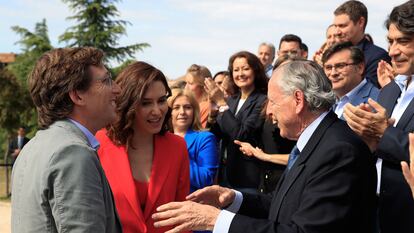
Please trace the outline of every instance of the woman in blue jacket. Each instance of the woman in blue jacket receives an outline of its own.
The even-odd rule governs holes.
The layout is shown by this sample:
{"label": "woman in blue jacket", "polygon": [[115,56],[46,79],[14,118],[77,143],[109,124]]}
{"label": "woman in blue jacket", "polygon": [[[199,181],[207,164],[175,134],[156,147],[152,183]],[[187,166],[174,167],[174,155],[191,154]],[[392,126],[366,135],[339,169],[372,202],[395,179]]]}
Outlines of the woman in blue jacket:
{"label": "woman in blue jacket", "polygon": [[174,134],[178,135],[184,138],[186,142],[188,151],[190,158],[190,192],[194,192],[196,190],[213,184],[215,179],[218,167],[218,156],[217,143],[214,135],[207,131],[201,131],[202,127],[199,118],[199,105],[192,94],[185,90],[178,90],[169,100],[169,105],[172,109],[171,118],[171,128]]}

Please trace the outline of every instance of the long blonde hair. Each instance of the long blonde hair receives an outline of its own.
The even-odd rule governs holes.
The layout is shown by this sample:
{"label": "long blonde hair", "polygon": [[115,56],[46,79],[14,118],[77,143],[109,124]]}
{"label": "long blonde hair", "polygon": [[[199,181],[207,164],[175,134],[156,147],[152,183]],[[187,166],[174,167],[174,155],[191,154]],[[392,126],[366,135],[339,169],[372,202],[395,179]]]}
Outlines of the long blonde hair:
{"label": "long blonde hair", "polygon": [[[200,109],[199,104],[196,100],[192,92],[187,90],[179,90],[175,89],[172,96],[168,98],[168,104],[171,109],[173,108],[173,104],[177,98],[183,96],[187,97],[193,109],[193,117],[191,127],[191,129],[195,131],[199,131],[203,129],[203,128],[200,121]],[[170,119],[170,131],[173,132],[172,119]]]}

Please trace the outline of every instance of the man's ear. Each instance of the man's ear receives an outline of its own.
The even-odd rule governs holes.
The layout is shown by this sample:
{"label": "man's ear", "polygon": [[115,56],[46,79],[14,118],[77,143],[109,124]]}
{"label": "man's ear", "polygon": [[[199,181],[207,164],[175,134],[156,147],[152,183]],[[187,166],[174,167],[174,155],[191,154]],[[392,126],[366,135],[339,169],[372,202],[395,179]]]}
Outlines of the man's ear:
{"label": "man's ear", "polygon": [[361,64],[357,64],[358,69],[358,73],[364,78],[363,74],[364,74],[365,69],[365,65],[364,62],[359,63]]}
{"label": "man's ear", "polygon": [[305,98],[304,93],[300,90],[295,90],[293,95],[295,102],[296,113],[300,113],[304,109],[305,103]]}
{"label": "man's ear", "polygon": [[69,92],[69,95],[72,101],[75,105],[84,105],[85,103],[85,97],[81,92],[77,90],[74,90]]}
{"label": "man's ear", "polygon": [[363,31],[364,31],[364,27],[366,20],[365,18],[361,16],[358,21],[357,23],[358,25],[362,30]]}

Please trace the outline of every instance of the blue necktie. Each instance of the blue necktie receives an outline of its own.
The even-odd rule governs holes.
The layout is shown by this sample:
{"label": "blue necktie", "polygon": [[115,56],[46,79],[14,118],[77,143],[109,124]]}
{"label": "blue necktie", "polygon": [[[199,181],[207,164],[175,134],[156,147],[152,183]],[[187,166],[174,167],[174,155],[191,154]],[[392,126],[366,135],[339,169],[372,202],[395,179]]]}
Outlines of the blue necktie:
{"label": "blue necktie", "polygon": [[297,159],[300,153],[300,152],[297,147],[296,144],[292,149],[291,153],[290,153],[287,166],[288,170],[290,170],[290,169],[293,165]]}

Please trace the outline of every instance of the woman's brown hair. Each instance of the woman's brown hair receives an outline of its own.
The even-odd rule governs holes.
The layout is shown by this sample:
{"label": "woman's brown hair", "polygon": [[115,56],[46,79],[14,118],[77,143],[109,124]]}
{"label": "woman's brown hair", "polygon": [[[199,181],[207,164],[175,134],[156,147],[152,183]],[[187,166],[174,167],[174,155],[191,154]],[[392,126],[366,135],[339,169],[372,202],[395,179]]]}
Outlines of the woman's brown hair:
{"label": "woman's brown hair", "polygon": [[74,105],[68,93],[74,90],[86,91],[90,87],[91,81],[90,66],[103,66],[104,53],[100,50],[92,47],[81,47],[79,48],[61,48],[52,50],[45,53],[38,59],[29,77],[29,90],[38,114],[38,124],[41,129],[45,129],[58,120],[66,119],[73,110]]}
{"label": "woman's brown hair", "polygon": [[232,55],[229,60],[228,70],[230,74],[231,79],[234,80],[233,73],[233,64],[236,58],[244,58],[246,59],[248,64],[252,69],[254,73],[254,83],[255,89],[264,94],[267,94],[267,87],[268,79],[265,72],[264,68],[262,64],[257,56],[249,52],[245,51],[241,51]]}
{"label": "woman's brown hair", "polygon": [[[142,99],[150,84],[156,81],[161,81],[165,88],[167,97],[171,95],[171,91],[168,85],[167,80],[163,73],[156,68],[144,62],[139,61],[131,64],[124,68],[118,76],[115,82],[120,86],[121,92],[117,99],[117,119],[107,127],[108,132],[108,136],[115,145],[129,145],[134,133],[133,127],[136,115],[136,109],[140,104]],[[171,115],[171,111],[169,108],[166,114],[160,134],[166,133],[168,127],[166,126]]]}

